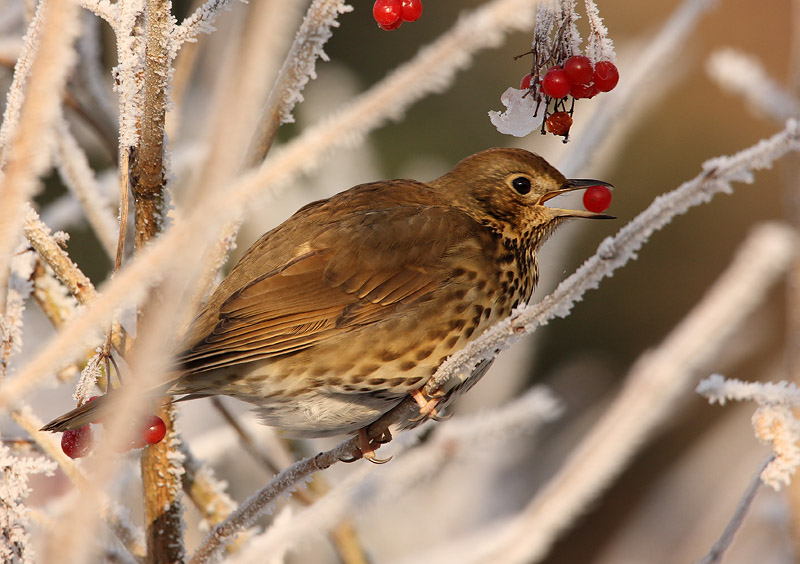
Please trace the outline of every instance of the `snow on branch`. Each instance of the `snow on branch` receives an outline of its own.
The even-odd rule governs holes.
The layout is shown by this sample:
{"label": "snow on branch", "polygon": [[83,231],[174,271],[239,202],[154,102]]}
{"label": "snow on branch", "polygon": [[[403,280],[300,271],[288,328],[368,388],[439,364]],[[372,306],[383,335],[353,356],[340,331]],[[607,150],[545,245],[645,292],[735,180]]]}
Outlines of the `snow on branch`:
{"label": "snow on branch", "polygon": [[78,0],[79,5],[89,11],[106,21],[115,31],[119,17],[119,9],[117,3],[111,3],[110,0]]}
{"label": "snow on branch", "polygon": [[31,280],[36,262],[35,254],[23,245],[14,255],[10,262],[10,272],[4,314],[0,315],[0,381],[5,377],[12,356],[20,351],[22,347],[23,325],[23,315],[25,308],[25,302],[33,290],[33,284]]}
{"label": "snow on branch", "polygon": [[292,112],[297,104],[303,101],[302,91],[309,80],[316,78],[315,65],[318,58],[329,61],[323,47],[332,35],[332,29],[339,26],[337,19],[339,15],[350,12],[353,8],[341,0],[314,0],[303,21],[276,81],[282,91],[273,93],[281,98],[278,109],[281,123],[294,123]]}
{"label": "snow on branch", "polygon": [[795,120],[790,120],[783,131],[731,156],[718,157],[704,162],[701,174],[670,192],[657,197],[650,206],[620,230],[615,236],[605,239],[599,246],[596,254],[589,258],[575,273],[565,280],[548,296],[539,302],[517,308],[509,318],[500,322],[444,362],[425,387],[426,393],[431,394],[451,378],[470,373],[481,361],[494,357],[497,351],[504,350],[519,339],[554,318],[567,316],[576,302],[589,290],[596,288],[601,280],[636,257],[639,250],[653,233],[666,225],[675,217],[695,206],[710,201],[716,193],[732,191],[731,182],[751,182],[754,170],[770,167],[774,161],[791,151],[800,151],[800,124]]}
{"label": "snow on branch", "polygon": [[[673,410],[678,398],[687,391],[698,368],[718,355],[730,334],[761,303],[770,287],[790,266],[797,253],[797,239],[793,230],[783,225],[767,224],[757,228],[742,245],[730,265],[701,301],[657,348],[642,355],[628,373],[622,389],[611,405],[569,456],[561,469],[525,508],[480,545],[464,537],[440,549],[463,563],[501,561],[507,564],[539,561],[545,555],[559,533],[571,524],[621,471],[651,433]],[[428,551],[427,556],[434,561],[436,555]]]}
{"label": "snow on branch", "polygon": [[706,68],[709,75],[725,91],[741,96],[753,112],[780,121],[800,116],[800,100],[770,76],[757,58],[732,48],[715,51],[708,59]]}
{"label": "snow on branch", "polygon": [[[474,456],[491,445],[513,441],[534,431],[543,424],[558,418],[563,409],[558,400],[546,388],[534,388],[509,404],[498,409],[450,421],[438,427],[429,441],[423,446],[406,452],[416,441],[416,435],[409,433],[394,441],[388,450],[395,458],[392,464],[376,473],[373,466],[364,466],[335,488],[296,516],[277,522],[266,532],[253,540],[240,557],[245,562],[254,555],[279,554],[298,545],[308,535],[332,528],[343,518],[389,502],[403,496],[412,488],[435,475],[454,457]],[[307,462],[313,459],[306,459],[285,470],[260,492],[251,497],[226,521],[212,531],[189,563],[196,564],[212,561],[236,531],[250,526],[259,515],[270,508],[277,497],[318,469]],[[331,451],[319,455],[312,460],[318,460],[340,450],[352,441],[348,440]]]}
{"label": "snow on branch", "polygon": [[34,564],[36,560],[29,544],[30,539],[27,531],[30,511],[24,504],[23,500],[30,494],[29,477],[34,474],[52,475],[56,467],[55,463],[43,457],[17,457],[0,441],[0,498],[0,555],[2,562],[21,564]]}
{"label": "snow on branch", "polygon": [[[37,12],[42,12],[41,19],[33,18],[39,24],[30,30],[24,49],[25,57],[35,54],[30,64],[22,63],[17,66],[14,81],[18,91],[10,96],[21,96],[17,111],[12,109],[7,115],[0,136],[2,147],[0,186],[0,296],[5,291],[8,269],[8,260],[17,241],[18,231],[22,221],[22,206],[38,188],[37,179],[49,162],[46,137],[52,131],[52,125],[58,114],[62,93],[75,59],[74,43],[79,31],[79,8],[70,0],[46,0],[39,4]],[[18,72],[22,78],[16,80]]]}
{"label": "snow on branch", "polygon": [[[172,32],[172,37],[176,46],[180,46],[183,42],[195,42],[198,34],[209,34],[215,31],[213,24],[222,11],[230,10],[236,0],[207,0],[203,5],[197,8],[193,14],[188,17],[179,25],[175,26]],[[244,2],[247,0],[239,0]]]}
{"label": "snow on branch", "polygon": [[714,374],[698,384],[696,391],[707,398],[709,402],[724,405],[727,400],[742,401],[748,400],[756,402],[759,406],[751,419],[756,436],[762,442],[771,446],[775,454],[774,458],[764,469],[761,474],[762,481],[776,490],[789,484],[800,463],[800,421],[794,414],[793,410],[800,406],[800,391],[795,384],[784,381],[775,383],[767,382],[746,382],[734,379],[726,379],[718,374]]}

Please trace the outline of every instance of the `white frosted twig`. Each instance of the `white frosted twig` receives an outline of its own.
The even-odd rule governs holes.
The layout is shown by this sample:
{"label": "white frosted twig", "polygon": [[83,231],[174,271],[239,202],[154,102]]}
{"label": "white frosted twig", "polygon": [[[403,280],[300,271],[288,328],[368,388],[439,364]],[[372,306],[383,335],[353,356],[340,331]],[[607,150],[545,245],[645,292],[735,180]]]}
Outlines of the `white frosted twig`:
{"label": "white frosted twig", "polygon": [[[24,99],[18,105],[19,119],[17,123],[15,110],[11,110],[4,119],[4,126],[0,133],[0,144],[3,152],[0,161],[4,166],[3,174],[0,178],[0,295],[4,294],[8,272],[8,260],[17,240],[19,228],[22,222],[22,205],[36,190],[38,176],[49,162],[48,151],[42,149],[50,145],[45,138],[57,116],[63,89],[75,58],[74,41],[79,31],[79,8],[70,0],[47,0],[40,3],[25,48],[25,62],[20,63],[16,70],[23,76],[23,80],[15,81],[18,89],[24,88]],[[27,58],[34,49],[36,54],[32,62]],[[39,20],[38,11],[44,12]],[[21,92],[12,95],[23,96]]]}
{"label": "white frosted twig", "polygon": [[766,71],[756,57],[731,48],[716,50],[708,59],[706,69],[710,77],[725,91],[741,96],[754,113],[782,121],[800,115],[800,101],[784,87],[777,83]]}
{"label": "white frosted twig", "polygon": [[727,380],[719,374],[714,374],[699,383],[696,392],[707,397],[710,403],[718,403],[722,405],[728,400],[742,401],[747,400],[755,401],[759,406],[751,419],[755,433],[759,440],[773,448],[775,456],[763,471],[761,475],[763,481],[777,490],[788,483],[800,464],[800,422],[792,411],[800,405],[800,391],[795,384],[784,381],[775,383],[769,382],[745,382],[734,379]]}
{"label": "white frosted twig", "polygon": [[718,403],[723,406],[728,400],[741,401],[749,400],[754,401],[761,405],[773,404],[794,407],[800,406],[800,391],[794,383],[783,381],[775,383],[771,382],[747,382],[735,379],[725,379],[722,375],[714,374],[702,381],[697,385],[696,392],[708,398],[710,404]]}
{"label": "white frosted twig", "polygon": [[783,405],[762,405],[757,409],[752,418],[752,423],[756,436],[762,443],[770,445],[775,454],[774,458],[761,473],[761,479],[768,485],[777,491],[784,485],[788,485],[800,464],[800,420],[794,415],[793,410]]}
{"label": "white frosted twig", "polygon": [[23,229],[28,240],[42,258],[53,270],[56,276],[70,291],[79,302],[84,304],[94,299],[97,293],[89,278],[84,275],[50,233],[49,228],[41,222],[36,212],[26,203],[24,207],[25,212]]}
{"label": "white frosted twig", "polygon": [[23,326],[23,314],[25,310],[25,303],[33,290],[33,284],[31,280],[36,262],[35,254],[26,251],[25,246],[22,246],[10,261],[10,273],[4,315],[0,315],[0,381],[6,376],[11,357],[22,349]]}
{"label": "white frosted twig", "polygon": [[115,78],[114,89],[118,94],[119,114],[119,163],[127,162],[127,148],[136,146],[138,142],[139,130],[143,113],[144,99],[143,89],[145,61],[145,43],[143,35],[134,31],[144,12],[145,0],[128,0],[122,4],[114,27],[117,43],[118,64],[112,71]]}
{"label": "white frosted twig", "polygon": [[15,70],[12,81],[8,91],[2,123],[0,127],[0,166],[7,159],[6,149],[10,139],[16,132],[21,108],[25,97],[25,84],[30,74],[38,43],[40,39],[42,22],[47,8],[48,2],[41,2],[38,6],[22,40],[22,47],[16,59]]}
{"label": "white frosted twig", "polygon": [[0,487],[0,521],[0,561],[17,564],[34,564],[36,560],[29,544],[30,540],[27,530],[30,519],[30,509],[25,506],[23,501],[32,491],[29,485],[29,476],[36,474],[52,475],[56,467],[55,463],[43,457],[16,457],[5,444],[0,443],[0,473],[3,477]]}
{"label": "white frosted twig", "polygon": [[57,167],[61,177],[67,187],[81,204],[88,220],[101,245],[109,257],[113,258],[116,252],[117,242],[117,227],[115,218],[89,164],[87,157],[70,131],[66,121],[60,119],[56,124],[56,147],[55,154]]}
{"label": "white frosted twig", "polygon": [[772,457],[770,457],[762,464],[761,468],[749,485],[742,497],[733,515],[720,537],[714,544],[708,553],[702,558],[696,561],[695,564],[716,564],[720,563],[725,552],[731,545],[735,535],[741,526],[749,510],[753,500],[762,483],[761,474],[766,467],[770,464]]}
{"label": "white frosted twig", "polygon": [[104,20],[116,31],[119,17],[118,3],[111,3],[110,0],[78,0],[79,5],[93,13]]}
{"label": "white frosted twig", "polygon": [[352,11],[352,7],[346,4],[344,0],[314,0],[310,5],[272,88],[262,111],[252,145],[246,158],[246,166],[255,166],[266,156],[278,127],[283,124],[295,122],[292,112],[296,105],[304,100],[302,92],[308,82],[316,77],[316,59],[329,60],[324,51],[324,46],[333,34],[332,29],[339,26],[337,19],[339,15]]}
{"label": "white frosted twig", "polygon": [[194,42],[199,34],[209,34],[216,30],[213,26],[214,22],[221,12],[231,9],[236,0],[207,0],[204,4],[173,29],[172,34],[173,40],[178,47],[185,42]]}
{"label": "white frosted twig", "polygon": [[175,257],[196,255],[216,239],[215,234],[225,222],[238,216],[249,201],[259,195],[274,194],[299,172],[313,170],[333,149],[354,145],[365,137],[367,133],[391,118],[396,118],[417,100],[448,85],[457,71],[467,65],[476,51],[499,44],[504,34],[529,27],[535,11],[528,0],[495,0],[489,4],[460,19],[453,29],[341,111],[303,134],[280,151],[275,151],[259,170],[245,175],[227,190],[215,193],[198,205],[191,216],[154,242],[108,284],[92,306],[71,321],[68,329],[55,336],[17,377],[8,380],[0,389],[0,407],[30,392],[55,365],[64,361],[78,349],[80,336],[109,321],[114,308],[134,302],[146,293],[150,284],[175,266]]}
{"label": "white frosted twig", "polygon": [[599,9],[593,0],[586,0],[585,4],[590,31],[587,41],[587,46],[586,53],[589,58],[594,63],[598,61],[609,61],[614,62],[616,58],[616,54],[613,46],[613,42],[608,36],[608,30],[599,14]]}
{"label": "white frosted twig", "polygon": [[479,362],[494,357],[497,351],[506,349],[523,335],[533,332],[537,327],[556,317],[565,317],[586,291],[597,287],[600,281],[633,259],[651,234],[667,225],[674,217],[685,212],[692,207],[709,201],[716,193],[732,191],[731,182],[752,182],[752,170],[769,167],[773,162],[789,152],[800,150],[800,123],[790,119],[783,131],[731,156],[714,158],[704,162],[701,174],[670,192],[657,197],[650,206],[620,230],[615,236],[605,239],[599,246],[596,254],[591,257],[572,275],[561,283],[553,292],[538,303],[520,307],[508,318],[494,326],[443,363],[425,387],[426,393],[432,393],[452,378],[468,374]]}
{"label": "white frosted twig", "polygon": [[696,370],[717,355],[732,332],[763,300],[769,287],[785,272],[796,255],[797,238],[789,227],[768,223],[757,228],[740,247],[733,261],[702,300],[657,348],[640,357],[629,372],[623,388],[612,404],[572,453],[558,473],[525,508],[499,533],[493,536],[490,545],[476,550],[474,562],[530,563],[539,561],[546,553],[558,534],[574,520],[622,470],[651,432],[672,410],[678,397],[687,390]]}
{"label": "white frosted twig", "polygon": [[[546,388],[533,388],[506,406],[492,411],[450,421],[438,427],[425,446],[403,453],[415,440],[407,435],[391,444],[388,452],[395,457],[391,465],[376,473],[371,466],[363,467],[353,474],[344,482],[295,516],[274,524],[268,531],[253,541],[243,553],[241,558],[245,563],[255,554],[279,554],[295,546],[310,534],[331,529],[343,519],[376,506],[383,505],[406,494],[409,490],[437,474],[447,462],[458,456],[469,456],[469,452],[479,452],[484,445],[495,445],[504,441],[512,441],[532,432],[541,425],[558,417],[562,411],[562,406]],[[250,521],[234,522],[239,529],[249,526]],[[206,560],[214,554],[204,550]],[[191,564],[202,562],[196,555]],[[254,503],[255,496],[244,504]],[[307,476],[299,475],[297,481]]]}

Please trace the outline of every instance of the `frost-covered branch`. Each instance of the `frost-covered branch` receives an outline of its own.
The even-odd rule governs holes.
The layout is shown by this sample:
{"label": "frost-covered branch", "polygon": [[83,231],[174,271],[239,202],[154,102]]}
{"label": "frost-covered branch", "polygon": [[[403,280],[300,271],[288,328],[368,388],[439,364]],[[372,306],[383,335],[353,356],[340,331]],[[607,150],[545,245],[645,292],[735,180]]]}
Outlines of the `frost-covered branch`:
{"label": "frost-covered branch", "polygon": [[110,0],[78,0],[78,4],[104,20],[116,31],[119,17],[118,3],[111,3]]}
{"label": "frost-covered branch", "polygon": [[49,146],[45,139],[57,117],[65,84],[75,59],[74,41],[79,31],[79,7],[70,0],[45,0],[39,4],[37,11],[42,13],[41,18],[35,17],[27,40],[25,50],[27,56],[35,52],[33,60],[26,58],[15,69],[23,77],[16,82],[17,96],[24,97],[19,104],[17,123],[15,109],[6,114],[3,129],[0,133],[2,175],[0,175],[0,308],[4,307],[3,296],[8,275],[8,261],[16,243],[23,216],[23,205],[35,192],[38,186],[37,179],[49,162],[49,154],[43,147]]}
{"label": "frost-covered branch", "polygon": [[[456,457],[468,456],[500,442],[510,442],[534,431],[541,425],[558,417],[562,411],[561,405],[547,389],[534,388],[508,405],[493,411],[450,421],[440,426],[425,446],[404,452],[416,439],[407,437],[392,444],[390,452],[395,458],[390,466],[378,472],[371,466],[362,467],[344,482],[295,517],[276,523],[264,534],[254,539],[242,555],[242,561],[255,554],[283,554],[286,550],[295,546],[310,534],[331,529],[344,518],[403,496],[412,488],[438,474],[447,462]],[[212,532],[192,559],[190,564],[198,564],[212,560],[236,530],[248,527],[263,512],[269,510],[277,496],[317,470],[308,462],[314,460],[330,460],[329,454],[339,452],[333,460],[342,459],[340,450],[354,441],[349,440],[330,451],[297,463],[280,474],[260,492],[249,499],[224,523]],[[281,491],[273,493],[278,484]],[[287,472],[291,478],[292,482],[287,482]]]}
{"label": "frost-covered branch", "polygon": [[506,349],[520,338],[557,317],[565,317],[586,291],[596,288],[600,281],[636,257],[639,250],[653,233],[666,225],[676,216],[684,213],[692,207],[709,201],[716,193],[732,191],[731,182],[752,182],[753,171],[771,166],[773,162],[790,152],[800,150],[800,123],[790,119],[784,130],[732,156],[714,158],[704,162],[701,174],[670,192],[657,197],[651,205],[625,226],[614,236],[604,240],[593,255],[572,275],[561,283],[552,293],[539,302],[518,308],[509,318],[497,324],[443,363],[425,387],[426,393],[430,394],[452,378],[467,374],[482,361],[494,357],[497,351]]}
{"label": "frost-covered branch", "polygon": [[237,0],[207,0],[203,5],[199,7],[179,25],[175,26],[172,31],[172,36],[173,40],[178,47],[185,42],[195,42],[198,34],[209,34],[215,31],[213,24],[222,11],[230,10]]}
{"label": "frost-covered branch", "polygon": [[800,391],[795,384],[784,381],[775,383],[769,382],[745,382],[734,379],[726,379],[719,374],[715,374],[700,382],[696,389],[698,393],[708,398],[709,402],[724,405],[728,400],[741,401],[755,401],[759,406],[751,419],[755,433],[759,440],[773,448],[776,456],[761,473],[761,479],[776,490],[789,483],[792,476],[800,465],[800,422],[793,412],[800,404]]}
{"label": "frost-covered branch", "polygon": [[708,59],[706,68],[709,75],[725,91],[741,96],[753,112],[782,122],[787,119],[800,116],[800,100],[770,76],[756,57],[731,48],[715,51]]}
{"label": "frost-covered branch", "polygon": [[537,562],[544,556],[558,534],[578,516],[622,470],[652,431],[673,409],[678,397],[687,391],[698,368],[718,355],[726,341],[736,328],[762,301],[771,285],[786,271],[797,252],[797,238],[794,232],[785,226],[771,224],[758,227],[741,246],[732,263],[698,304],[657,348],[641,356],[627,375],[623,388],[610,406],[573,451],[559,471],[525,509],[478,546],[467,539],[458,539],[454,544],[443,547],[443,551],[460,549],[460,562],[502,562],[506,564]]}
{"label": "frost-covered branch", "polygon": [[339,15],[352,11],[352,7],[347,5],[344,0],[314,0],[309,8],[269,95],[262,113],[245,162],[245,168],[258,165],[265,158],[280,125],[294,122],[293,111],[296,105],[304,100],[302,92],[308,82],[316,77],[315,67],[317,59],[329,60],[324,51],[324,46],[333,34],[332,29],[339,26],[337,19]]}
{"label": "frost-covered branch", "polygon": [[51,234],[49,228],[40,220],[38,214],[26,203],[23,229],[26,237],[42,258],[53,270],[58,279],[68,288],[71,293],[80,303],[85,304],[96,298],[97,293],[92,283],[70,258]]}
{"label": "frost-covered branch", "polygon": [[57,465],[43,457],[28,457],[22,458],[15,455],[4,444],[0,443],[0,498],[0,558],[3,562],[19,564],[32,564],[36,561],[31,549],[28,531],[30,510],[22,502],[30,493],[29,476],[36,474],[52,475]]}

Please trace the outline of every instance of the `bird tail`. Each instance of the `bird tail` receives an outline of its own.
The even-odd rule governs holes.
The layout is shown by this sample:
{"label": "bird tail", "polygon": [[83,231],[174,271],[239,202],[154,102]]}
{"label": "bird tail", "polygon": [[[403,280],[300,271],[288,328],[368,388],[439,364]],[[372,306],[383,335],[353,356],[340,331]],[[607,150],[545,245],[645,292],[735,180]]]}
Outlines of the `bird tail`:
{"label": "bird tail", "polygon": [[110,408],[115,402],[117,394],[106,394],[84,404],[64,414],[48,423],[39,430],[46,431],[60,432],[77,429],[100,419],[110,412]]}
{"label": "bird tail", "polygon": [[[121,399],[124,394],[119,391],[112,391],[79,406],[72,410],[60,416],[43,426],[40,430],[45,431],[61,432],[69,430],[74,430],[96,421],[112,413],[114,407]],[[151,399],[166,395],[173,395],[172,387],[177,383],[176,379],[144,392],[142,397]]]}

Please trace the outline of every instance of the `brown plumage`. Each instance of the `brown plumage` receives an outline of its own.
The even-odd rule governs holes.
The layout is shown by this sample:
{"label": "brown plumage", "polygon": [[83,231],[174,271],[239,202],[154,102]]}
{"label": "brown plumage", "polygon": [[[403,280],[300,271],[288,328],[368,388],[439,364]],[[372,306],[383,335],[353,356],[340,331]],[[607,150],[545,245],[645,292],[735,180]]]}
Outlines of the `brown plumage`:
{"label": "brown plumage", "polygon": [[[412,393],[417,394],[444,359],[511,312],[519,302],[529,300],[538,277],[536,250],[562,220],[571,217],[608,218],[592,212],[545,207],[544,203],[554,196],[603,181],[568,180],[538,155],[519,149],[490,149],[467,157],[448,173],[428,183],[404,179],[363,184],[322,201],[311,203],[257,241],[225,278],[190,327],[181,353],[177,355],[180,376],[159,390],[170,395],[228,395],[253,403],[264,422],[297,436],[324,436],[360,430]],[[44,428],[59,431],[82,426],[94,418],[104,402],[94,401],[53,421]],[[485,371],[485,366],[466,381],[448,382],[442,392],[468,389]]]}

